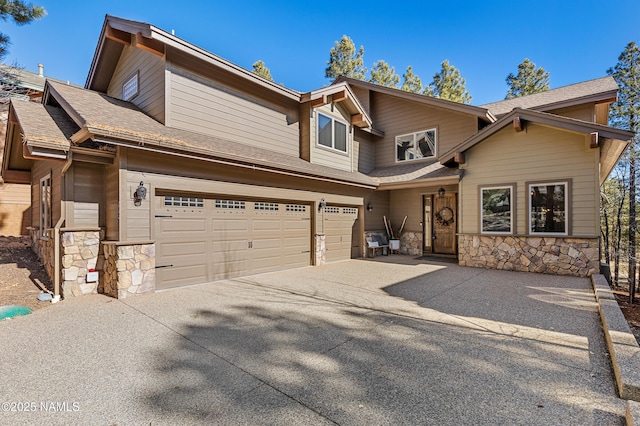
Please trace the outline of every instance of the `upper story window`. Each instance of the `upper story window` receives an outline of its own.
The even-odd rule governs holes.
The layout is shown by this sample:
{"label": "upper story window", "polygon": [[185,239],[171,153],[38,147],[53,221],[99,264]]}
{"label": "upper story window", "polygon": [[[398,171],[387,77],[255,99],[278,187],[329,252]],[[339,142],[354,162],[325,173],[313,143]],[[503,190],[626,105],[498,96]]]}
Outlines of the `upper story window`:
{"label": "upper story window", "polygon": [[430,129],[428,130],[422,131],[410,134],[402,135],[396,137],[396,161],[398,162],[415,160],[432,157],[436,157],[436,129]]}
{"label": "upper story window", "polygon": [[138,95],[139,91],[138,76],[138,72],[137,72],[124,82],[122,88],[122,96],[124,101],[128,101]]}
{"label": "upper story window", "polygon": [[568,235],[568,229],[569,205],[568,197],[569,189],[569,182],[537,183],[529,184],[530,203],[529,204],[529,225],[530,233],[535,234],[553,234]]}
{"label": "upper story window", "polygon": [[318,127],[317,144],[334,149],[338,151],[346,153],[347,151],[348,129],[346,124],[326,115],[318,113]]}

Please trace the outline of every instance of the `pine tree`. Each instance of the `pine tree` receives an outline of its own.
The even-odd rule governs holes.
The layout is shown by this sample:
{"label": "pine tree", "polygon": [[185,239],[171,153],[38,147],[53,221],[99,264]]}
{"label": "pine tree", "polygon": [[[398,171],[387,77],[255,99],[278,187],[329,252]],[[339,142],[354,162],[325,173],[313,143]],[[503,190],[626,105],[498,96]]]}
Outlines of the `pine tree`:
{"label": "pine tree", "polygon": [[403,75],[403,83],[401,89],[408,92],[416,93],[420,93],[422,90],[422,81],[418,76],[414,74],[411,66],[408,66],[406,71]]}
{"label": "pine tree", "polygon": [[253,69],[253,73],[270,81],[274,81],[271,75],[269,68],[267,68],[262,60],[259,60],[252,64]]}
{"label": "pine tree", "polygon": [[391,87],[396,88],[400,81],[400,77],[395,73],[395,68],[390,66],[383,60],[378,60],[374,65],[370,72],[371,76],[370,77],[369,82],[379,85],[387,87]]}
{"label": "pine tree", "polygon": [[517,76],[511,73],[506,77],[506,81],[509,87],[505,99],[509,99],[532,94],[545,91],[549,89],[549,73],[541,67],[536,68],[536,65],[527,58],[523,62],[518,65],[518,69]]}
{"label": "pine tree", "polygon": [[430,96],[434,96],[439,98],[461,103],[469,104],[472,98],[466,89],[465,85],[466,83],[465,79],[461,77],[459,70],[449,64],[448,59],[441,63],[441,69],[439,73],[435,74],[432,83],[425,88],[424,94]]}
{"label": "pine tree", "polygon": [[618,59],[618,63],[606,72],[614,77],[619,86],[618,101],[610,107],[609,123],[613,126],[631,131],[636,134],[631,143],[626,153],[623,161],[628,162],[629,184],[629,215],[628,238],[628,251],[629,271],[628,276],[629,284],[630,302],[633,303],[636,283],[636,268],[637,264],[636,253],[636,234],[637,230],[636,215],[637,179],[638,157],[640,153],[640,148],[638,132],[640,131],[640,49],[632,40],[625,48]]}
{"label": "pine tree", "polygon": [[[0,0],[0,18],[3,22],[10,18],[16,25],[24,25],[29,23],[46,15],[46,12],[44,8],[26,3],[22,0]],[[10,43],[10,38],[5,34],[0,32],[0,60],[6,56],[8,52],[8,47]]]}
{"label": "pine tree", "polygon": [[333,79],[343,76],[361,80],[365,79],[366,70],[363,59],[364,53],[364,48],[362,45],[357,51],[351,38],[344,34],[341,40],[335,42],[334,46],[330,51],[330,58],[327,63],[327,67],[325,71],[325,77]]}

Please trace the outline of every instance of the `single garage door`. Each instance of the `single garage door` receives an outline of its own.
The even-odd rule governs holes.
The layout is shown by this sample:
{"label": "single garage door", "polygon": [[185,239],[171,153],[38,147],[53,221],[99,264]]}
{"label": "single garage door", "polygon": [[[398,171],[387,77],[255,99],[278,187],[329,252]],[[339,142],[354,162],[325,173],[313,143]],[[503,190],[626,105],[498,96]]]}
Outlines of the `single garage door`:
{"label": "single garage door", "polygon": [[193,284],[311,265],[311,210],[309,205],[263,201],[236,200],[221,198],[209,199],[193,197],[156,196],[155,202],[156,288],[161,289]]}
{"label": "single garage door", "polygon": [[[358,253],[359,246],[354,224],[358,218],[358,209],[353,207],[333,206],[327,206],[324,210],[324,227],[326,251],[326,262],[332,262],[351,259],[354,252]],[[359,257],[357,254],[352,257]]]}

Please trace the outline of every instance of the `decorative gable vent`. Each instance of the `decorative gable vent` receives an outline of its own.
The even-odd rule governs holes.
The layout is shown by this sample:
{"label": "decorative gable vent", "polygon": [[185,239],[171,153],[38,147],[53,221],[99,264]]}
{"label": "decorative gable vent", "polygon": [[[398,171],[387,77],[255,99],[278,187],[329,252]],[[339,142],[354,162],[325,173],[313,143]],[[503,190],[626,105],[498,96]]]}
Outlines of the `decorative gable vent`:
{"label": "decorative gable vent", "polygon": [[138,76],[138,71],[134,75],[124,82],[122,91],[123,95],[123,100],[128,101],[138,95],[139,91]]}

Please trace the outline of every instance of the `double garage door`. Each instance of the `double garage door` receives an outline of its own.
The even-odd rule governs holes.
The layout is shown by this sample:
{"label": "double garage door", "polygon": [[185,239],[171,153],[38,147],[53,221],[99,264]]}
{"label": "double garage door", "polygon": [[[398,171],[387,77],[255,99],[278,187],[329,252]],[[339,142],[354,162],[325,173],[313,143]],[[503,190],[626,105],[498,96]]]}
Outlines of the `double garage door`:
{"label": "double garage door", "polygon": [[[228,199],[224,197],[216,198],[183,197],[166,195],[155,197],[154,216],[154,238],[156,242],[156,287],[160,289],[182,286],[273,271],[310,266],[312,253],[311,206],[307,204]],[[347,259],[351,257],[351,231],[347,237],[345,221],[329,221],[329,228],[337,230],[333,234],[327,233],[327,261]],[[341,234],[337,237],[332,236],[337,232]]]}

